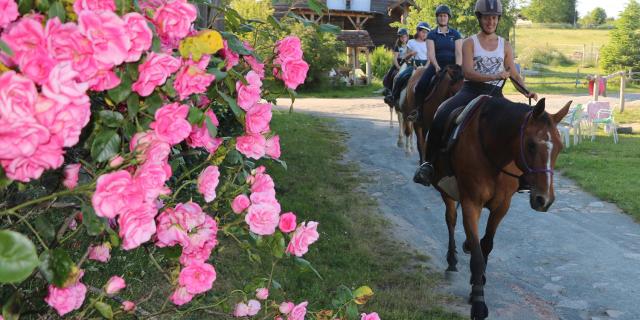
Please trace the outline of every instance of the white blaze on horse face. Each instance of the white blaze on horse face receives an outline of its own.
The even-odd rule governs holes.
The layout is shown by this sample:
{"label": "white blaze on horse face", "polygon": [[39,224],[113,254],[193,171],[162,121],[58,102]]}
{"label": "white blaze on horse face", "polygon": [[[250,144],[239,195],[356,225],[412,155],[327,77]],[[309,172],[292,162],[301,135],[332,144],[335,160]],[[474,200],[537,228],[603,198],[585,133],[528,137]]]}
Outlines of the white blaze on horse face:
{"label": "white blaze on horse face", "polygon": [[547,186],[548,186],[547,190],[549,191],[551,187],[552,180],[551,169],[551,160],[553,148],[553,144],[551,136],[551,135],[548,131],[547,136],[548,140],[544,142],[547,148],[547,162],[546,167],[547,173],[546,171],[547,181]]}

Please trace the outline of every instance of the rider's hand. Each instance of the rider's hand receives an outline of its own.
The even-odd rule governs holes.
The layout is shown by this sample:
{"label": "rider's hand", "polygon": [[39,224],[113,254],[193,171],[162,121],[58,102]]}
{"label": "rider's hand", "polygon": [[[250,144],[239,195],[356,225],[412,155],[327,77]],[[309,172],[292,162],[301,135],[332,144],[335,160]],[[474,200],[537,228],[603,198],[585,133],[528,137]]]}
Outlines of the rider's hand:
{"label": "rider's hand", "polygon": [[495,80],[505,80],[509,78],[510,77],[510,73],[506,71],[504,71],[496,75],[497,79]]}
{"label": "rider's hand", "polygon": [[441,69],[439,66],[435,66],[435,69],[436,73],[440,71]]}
{"label": "rider's hand", "polygon": [[526,95],[527,98],[534,99],[536,101],[538,101],[538,97],[537,93],[533,92],[529,92],[528,95]]}

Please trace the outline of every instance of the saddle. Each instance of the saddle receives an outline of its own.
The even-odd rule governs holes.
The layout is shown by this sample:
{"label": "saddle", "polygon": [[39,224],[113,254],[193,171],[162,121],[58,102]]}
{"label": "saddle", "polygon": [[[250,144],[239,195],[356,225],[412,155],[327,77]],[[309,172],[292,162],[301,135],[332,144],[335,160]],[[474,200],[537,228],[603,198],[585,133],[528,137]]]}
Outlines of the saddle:
{"label": "saddle", "polygon": [[[471,118],[490,96],[486,95],[481,95],[470,102],[465,106],[458,107],[451,112],[445,123],[442,142],[445,147],[442,151],[445,154],[449,154],[457,142],[459,135],[467,126]],[[445,166],[446,164],[445,172],[449,173],[444,176],[437,184],[439,188],[449,195],[453,200],[459,201],[459,194],[457,185],[457,181],[453,173],[450,161],[444,161]]]}

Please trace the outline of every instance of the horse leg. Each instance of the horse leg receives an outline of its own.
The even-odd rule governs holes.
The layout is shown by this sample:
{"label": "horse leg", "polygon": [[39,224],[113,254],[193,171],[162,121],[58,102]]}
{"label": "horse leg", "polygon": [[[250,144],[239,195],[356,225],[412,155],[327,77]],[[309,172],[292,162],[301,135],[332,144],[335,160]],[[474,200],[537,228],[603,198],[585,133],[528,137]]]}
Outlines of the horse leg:
{"label": "horse leg", "polygon": [[389,122],[391,129],[393,126],[393,114],[394,110],[393,107],[391,107],[389,108],[390,112],[390,122]]}
{"label": "horse leg", "polygon": [[448,271],[457,272],[457,254],[455,240],[455,229],[457,217],[456,202],[443,194],[441,194],[443,201],[444,201],[446,210],[445,217],[448,230],[449,238],[447,256],[448,268],[445,270]]}
{"label": "horse leg", "polygon": [[398,147],[402,148],[403,146],[403,142],[402,137],[403,133],[404,125],[401,113],[396,111],[397,119],[398,117],[399,128],[397,144]]}
{"label": "horse leg", "polygon": [[471,253],[470,265],[472,290],[470,295],[471,311],[471,319],[476,320],[486,319],[488,316],[488,309],[484,300],[484,282],[483,278],[485,269],[485,263],[478,233],[478,224],[482,206],[466,201],[462,201],[463,217],[463,222],[466,235],[466,241]]}
{"label": "horse leg", "polygon": [[484,258],[485,258],[485,264],[489,263],[488,262],[488,257],[491,252],[493,248],[493,240],[497,230],[498,226],[508,211],[510,205],[510,201],[508,201],[504,204],[503,204],[497,208],[491,210],[487,223],[485,234],[481,241],[481,246]]}
{"label": "horse leg", "polygon": [[419,165],[421,165],[423,161],[423,146],[424,144],[423,129],[421,126],[415,127],[414,125],[414,130],[416,142],[416,149],[418,153],[419,157]]}
{"label": "horse leg", "polygon": [[412,152],[412,122],[408,120],[404,120],[405,129],[404,133],[405,143],[405,155],[409,156]]}

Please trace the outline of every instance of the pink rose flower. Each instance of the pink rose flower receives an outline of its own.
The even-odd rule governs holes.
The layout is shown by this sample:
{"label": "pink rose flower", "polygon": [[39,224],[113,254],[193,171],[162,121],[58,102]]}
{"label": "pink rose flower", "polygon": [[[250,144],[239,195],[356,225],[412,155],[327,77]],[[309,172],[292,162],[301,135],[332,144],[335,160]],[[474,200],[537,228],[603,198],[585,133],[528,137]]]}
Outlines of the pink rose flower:
{"label": "pink rose flower", "polygon": [[214,267],[208,263],[196,262],[182,269],[179,275],[178,280],[179,284],[187,289],[188,293],[193,295],[203,293],[211,289],[212,285],[216,278],[216,273]]}
{"label": "pink rose flower", "polygon": [[228,71],[230,69],[239,63],[239,54],[235,53],[228,45],[228,44],[227,40],[223,40],[223,45],[224,45],[222,53],[222,55],[225,60],[225,66]]}
{"label": "pink rose flower", "polygon": [[215,79],[215,75],[206,73],[206,67],[208,64],[210,57],[208,56],[203,56],[198,64],[192,63],[185,64],[178,72],[174,84],[174,88],[179,95],[180,99],[185,99],[192,94],[204,93],[210,85]]}
{"label": "pink rose flower", "polygon": [[118,215],[123,213],[130,208],[134,208],[140,206],[143,200],[143,195],[142,191],[134,182],[130,173],[124,170],[120,170],[114,172],[105,174],[100,176],[97,181],[96,190],[92,198],[92,203],[97,216],[108,218],[114,218]]}
{"label": "pink rose flower", "polygon": [[169,188],[165,186],[165,183],[170,177],[162,164],[153,162],[145,162],[144,164],[138,167],[134,175],[134,183],[137,184],[144,194],[145,201],[150,202],[154,201],[159,195],[168,195],[171,191]]}
{"label": "pink rose flower", "polygon": [[98,69],[92,78],[89,82],[91,86],[90,85],[90,90],[95,91],[103,91],[112,89],[121,84],[121,80],[112,69]]}
{"label": "pink rose flower", "polygon": [[30,157],[35,153],[39,146],[47,142],[50,138],[50,134],[46,127],[39,124],[34,120],[29,118],[22,120],[17,120],[9,122],[4,119],[0,118],[0,159],[4,159],[11,160],[22,157]]}
{"label": "pink rose flower", "polygon": [[[17,64],[25,57],[28,59],[31,53],[35,49],[44,46],[45,41],[43,24],[32,16],[25,16],[9,26],[2,34],[0,38],[10,47],[14,54],[11,58],[14,63]],[[1,18],[4,19],[4,11]]]}
{"label": "pink rose flower", "polygon": [[186,120],[189,110],[189,106],[187,105],[176,103],[172,103],[164,106],[157,110],[155,114],[155,121],[150,124],[150,128],[154,129],[156,136],[160,139],[172,145],[178,144],[179,143],[190,135],[191,131],[191,124]]}
{"label": "pink rose flower", "polygon": [[259,62],[257,58],[252,55],[244,55],[243,58],[255,73],[258,74],[261,79],[264,79],[265,73],[265,67],[264,63]]}
{"label": "pink rose flower", "polygon": [[252,182],[251,183],[251,192],[255,194],[256,193],[272,193],[275,197],[275,185],[273,180],[270,175],[263,172],[261,173],[256,173]]}
{"label": "pink rose flower", "polygon": [[252,193],[250,197],[251,202],[253,205],[258,204],[266,204],[272,206],[278,213],[282,210],[280,210],[280,205],[275,196],[275,190],[272,192],[264,192]]}
{"label": "pink rose flower", "polygon": [[176,289],[170,298],[172,302],[176,305],[182,305],[187,303],[191,301],[193,297],[193,294],[188,293],[186,287],[181,286]]}
{"label": "pink rose flower", "polygon": [[249,207],[251,203],[250,204],[249,196],[248,198],[245,194],[241,194],[237,196],[236,196],[233,201],[231,205],[231,207],[234,213],[239,214],[241,213]]}
{"label": "pink rose flower", "polygon": [[[89,98],[86,94],[88,87],[87,83],[78,82],[76,78],[78,74],[71,66],[70,62],[60,62],[50,72],[48,81],[43,84],[42,89],[43,95],[50,99],[51,99],[62,105],[67,105],[71,104],[78,105],[83,105],[89,102]],[[77,120],[83,123],[85,119]]]}
{"label": "pink rose flower", "polygon": [[78,182],[79,171],[82,165],[78,164],[70,164],[65,167],[64,172],[64,178],[63,185],[69,189],[72,190],[77,186]]}
{"label": "pink rose flower", "polygon": [[256,103],[252,108],[247,111],[246,116],[246,129],[249,134],[260,134],[269,131],[269,124],[272,117],[271,104]]}
{"label": "pink rose flower", "polygon": [[134,311],[136,307],[135,303],[131,301],[127,300],[127,301],[122,302],[122,307],[124,311],[129,312]]}
{"label": "pink rose flower", "polygon": [[91,11],[85,10],[78,13],[78,24],[80,32],[88,38],[92,45],[94,52],[93,56],[95,60],[108,66],[113,66],[121,64],[126,59],[131,48],[131,41],[128,33],[126,24],[118,15],[111,11]]}
{"label": "pink rose flower", "polygon": [[[25,120],[32,117],[35,111],[34,108],[38,95],[35,85],[31,80],[11,70],[0,74],[0,104],[3,108],[0,108],[0,119],[8,121]],[[11,150],[2,150],[6,148],[0,148],[0,154],[7,153],[11,153]]]}
{"label": "pink rose flower", "polygon": [[4,28],[12,22],[19,16],[18,7],[14,0],[0,0],[0,11],[2,14],[0,17],[0,29]]}
{"label": "pink rose flower", "polygon": [[35,48],[22,58],[18,63],[21,72],[30,79],[39,84],[43,84],[48,78],[49,74],[57,62],[57,61],[50,57],[49,54],[44,46]]}
{"label": "pink rose flower", "polygon": [[[221,144],[222,144],[223,140],[219,138],[212,137],[205,123],[201,124],[203,125],[197,126],[196,124],[192,125],[192,130],[187,140],[187,144],[191,147],[195,148],[198,147],[202,147],[206,149],[209,153],[214,153]],[[214,126],[218,126],[219,124],[218,120],[214,113],[210,110],[206,110],[205,115],[211,119],[211,121]]]}
{"label": "pink rose flower", "polygon": [[299,60],[303,58],[303,52],[301,48],[301,42],[299,38],[295,36],[288,36],[276,42],[276,46],[275,50],[278,56],[278,59],[283,61],[291,59],[294,60]]}
{"label": "pink rose flower", "polygon": [[95,86],[95,82],[94,78],[99,70],[108,70],[109,66],[96,61],[93,56],[94,53],[91,41],[81,33],[77,25],[71,22],[63,24],[55,17],[48,20],[46,24],[45,30],[46,48],[50,55],[59,62],[67,61],[71,63],[73,70],[77,72],[79,80],[83,82],[88,82],[90,86]]}
{"label": "pink rose flower", "polygon": [[102,10],[115,11],[116,7],[114,0],[76,0],[73,5],[73,8],[76,14],[80,14],[83,10],[98,11]]}
{"label": "pink rose flower", "polygon": [[64,288],[59,288],[53,285],[48,285],[48,296],[44,299],[47,304],[55,309],[61,317],[68,313],[81,307],[85,298],[87,289],[85,285],[79,282],[79,281],[74,284]]}
{"label": "pink rose flower", "polygon": [[369,314],[363,313],[361,315],[361,320],[380,320],[380,319],[379,315],[375,312]]}
{"label": "pink rose flower", "polygon": [[163,42],[168,45],[173,47],[180,40],[188,35],[191,29],[191,25],[195,20],[197,16],[197,11],[195,6],[186,2],[185,0],[177,0],[173,1],[169,1],[157,10],[153,18],[153,22],[157,29],[158,34]]}
{"label": "pink rose flower", "polygon": [[138,66],[139,76],[136,82],[132,86],[132,90],[144,97],[150,95],[156,87],[164,84],[169,76],[177,71],[181,64],[180,59],[171,56],[167,54],[150,52],[143,63]]}
{"label": "pink rose flower", "polygon": [[207,215],[205,215],[205,222],[197,228],[197,232],[194,234],[190,234],[188,238],[188,244],[184,246],[179,260],[182,265],[188,266],[196,262],[204,262],[209,259],[212,250],[217,244],[217,224],[214,219]]}
{"label": "pink rose flower", "polygon": [[38,179],[46,169],[54,169],[60,167],[64,161],[62,140],[53,135],[47,143],[39,145],[33,155],[26,157],[20,157],[9,160],[4,160],[0,159],[0,163],[3,167],[8,178],[24,182],[28,182],[32,179]]}
{"label": "pink rose flower", "polygon": [[248,84],[246,85],[241,81],[236,81],[236,87],[238,98],[238,105],[247,112],[250,109],[259,101],[261,97],[260,97],[262,82],[259,75],[253,71],[249,71],[245,77]]}
{"label": "pink rose flower", "polygon": [[218,185],[219,181],[220,173],[217,166],[209,166],[203,170],[199,176],[197,182],[198,190],[204,197],[206,203],[213,201],[216,197],[216,189]]}
{"label": "pink rose flower", "polygon": [[279,221],[279,213],[278,208],[270,204],[264,203],[266,204],[253,204],[248,208],[248,212],[245,218],[245,222],[249,225],[251,233],[252,232],[259,235],[270,235],[274,233]]}
{"label": "pink rose flower", "polygon": [[176,244],[180,244],[188,247],[190,240],[188,233],[206,222],[206,215],[198,204],[193,202],[189,202],[184,204],[178,204],[175,208],[166,208],[158,217],[158,229],[157,236],[158,240],[157,245],[161,247],[168,246],[172,246]]}
{"label": "pink rose flower", "polygon": [[241,302],[241,303],[236,304],[233,315],[236,317],[244,317],[248,316],[249,308],[247,305],[247,304]]}
{"label": "pink rose flower", "polygon": [[280,67],[281,71],[274,72],[274,76],[279,79],[283,80],[287,88],[294,89],[294,90],[301,84],[305,81],[309,67],[309,65],[303,60],[286,60],[281,62]]}
{"label": "pink rose flower", "polygon": [[115,155],[109,162],[109,167],[112,168],[116,168],[122,165],[124,161],[124,159],[122,156],[118,155]]}
{"label": "pink rose flower", "polygon": [[259,288],[257,289],[256,290],[256,298],[260,300],[265,300],[268,298],[269,294],[269,290],[266,288]]}
{"label": "pink rose flower", "polygon": [[122,249],[129,250],[136,248],[146,241],[150,240],[152,235],[156,233],[156,225],[154,219],[158,209],[152,204],[147,204],[145,203],[134,209],[129,210],[120,216],[118,220],[119,228],[119,235],[122,239]]}
{"label": "pink rose flower", "polygon": [[127,33],[131,41],[131,47],[128,52],[128,54],[124,61],[127,62],[134,62],[140,60],[142,54],[151,47],[153,34],[147,23],[146,19],[140,14],[135,12],[131,12],[123,16],[124,22],[126,26]]}
{"label": "pink rose flower", "polygon": [[291,212],[287,212],[280,216],[280,220],[279,225],[280,230],[285,233],[288,233],[295,230],[297,225],[296,223],[296,219],[297,219],[295,214]]}
{"label": "pink rose flower", "polygon": [[266,140],[265,152],[267,156],[272,157],[270,158],[278,159],[281,155],[280,144],[280,140],[278,135],[276,135]]}
{"label": "pink rose flower", "polygon": [[291,311],[295,306],[295,304],[294,303],[289,301],[290,302],[282,302],[279,307],[279,311],[283,314],[287,314],[291,312]]}
{"label": "pink rose flower", "polygon": [[252,299],[247,302],[248,309],[247,314],[247,316],[253,316],[257,314],[260,311],[261,307],[260,302],[256,300]]}
{"label": "pink rose flower", "polygon": [[109,261],[110,257],[110,255],[111,245],[107,242],[106,242],[99,245],[90,247],[89,252],[88,259],[93,260],[99,261],[104,263]]}
{"label": "pink rose flower", "polygon": [[105,291],[107,295],[112,295],[117,293],[121,290],[126,287],[126,285],[125,281],[122,277],[116,276],[112,276],[108,281],[105,286]]}
{"label": "pink rose flower", "polygon": [[257,160],[264,156],[265,154],[266,141],[264,137],[260,135],[245,135],[237,138],[236,149],[241,153],[250,158],[256,159]]}
{"label": "pink rose flower", "polygon": [[310,222],[304,222],[298,227],[294,233],[290,242],[287,248],[287,252],[299,257],[300,257],[307,253],[309,245],[310,245],[319,239],[319,235],[317,231],[317,227],[318,223],[312,221]]}
{"label": "pink rose flower", "polygon": [[288,315],[287,320],[304,320],[307,312],[306,308],[308,304],[307,300],[293,307],[291,311]]}

